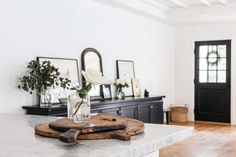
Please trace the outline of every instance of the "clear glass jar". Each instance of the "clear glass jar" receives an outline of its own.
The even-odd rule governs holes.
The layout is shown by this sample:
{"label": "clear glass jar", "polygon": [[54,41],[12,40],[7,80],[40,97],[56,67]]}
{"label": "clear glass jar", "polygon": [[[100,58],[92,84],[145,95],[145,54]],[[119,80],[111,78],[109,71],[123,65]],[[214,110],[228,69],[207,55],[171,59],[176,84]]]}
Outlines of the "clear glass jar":
{"label": "clear glass jar", "polygon": [[40,100],[40,107],[51,107],[52,106],[51,99],[51,95],[49,91],[50,90],[46,90],[44,88],[41,92],[40,94],[39,92]]}
{"label": "clear glass jar", "polygon": [[125,94],[122,89],[123,88],[117,88],[116,95],[117,99],[125,99]]}
{"label": "clear glass jar", "polygon": [[91,115],[90,97],[88,95],[85,97],[84,98],[80,98],[78,94],[76,93],[69,95],[67,104],[68,106],[68,118],[73,118],[74,120],[74,122],[78,123],[89,122]]}

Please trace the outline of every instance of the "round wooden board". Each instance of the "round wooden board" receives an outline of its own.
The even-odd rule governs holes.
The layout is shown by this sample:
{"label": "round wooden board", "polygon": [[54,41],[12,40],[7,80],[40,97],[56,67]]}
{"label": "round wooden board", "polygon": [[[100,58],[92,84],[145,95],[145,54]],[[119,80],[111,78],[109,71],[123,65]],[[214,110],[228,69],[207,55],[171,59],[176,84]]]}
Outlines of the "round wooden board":
{"label": "round wooden board", "polygon": [[[127,124],[127,128],[123,130],[112,131],[99,133],[84,134],[79,136],[79,139],[82,140],[93,140],[106,139],[117,138],[117,134],[125,134],[131,136],[137,135],[144,132],[144,123],[140,121],[134,119],[124,118],[119,116],[109,115],[115,117],[117,120],[116,124],[117,123],[125,123]],[[63,133],[52,129],[49,127],[49,123],[42,123],[44,124],[40,124],[36,125],[35,129],[35,133],[38,135],[46,137],[57,138]],[[101,125],[99,120],[97,120],[101,118],[99,117],[104,115],[101,114],[99,114],[95,116],[92,116],[91,120],[91,124],[92,123],[96,125]]]}

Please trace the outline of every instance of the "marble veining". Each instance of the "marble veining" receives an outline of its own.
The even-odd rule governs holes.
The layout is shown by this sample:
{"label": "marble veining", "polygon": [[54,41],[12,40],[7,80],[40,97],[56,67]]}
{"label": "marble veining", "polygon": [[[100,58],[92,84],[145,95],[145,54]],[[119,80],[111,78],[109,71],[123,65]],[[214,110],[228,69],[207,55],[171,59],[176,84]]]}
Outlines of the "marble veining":
{"label": "marble veining", "polygon": [[37,116],[26,115],[22,115],[0,114],[0,124],[2,125],[2,129],[0,131],[1,140],[0,141],[0,157],[14,157],[19,155],[26,157],[71,157],[139,157],[147,155],[157,151],[162,148],[166,146],[170,145],[194,135],[194,129],[191,127],[172,126],[153,124],[145,124],[145,131],[143,134],[132,137],[131,141],[122,141],[113,139],[105,140],[87,140],[81,141],[76,145],[67,145],[63,143],[56,139],[42,137],[34,134],[34,127],[36,124],[45,122],[56,119],[55,117]]}

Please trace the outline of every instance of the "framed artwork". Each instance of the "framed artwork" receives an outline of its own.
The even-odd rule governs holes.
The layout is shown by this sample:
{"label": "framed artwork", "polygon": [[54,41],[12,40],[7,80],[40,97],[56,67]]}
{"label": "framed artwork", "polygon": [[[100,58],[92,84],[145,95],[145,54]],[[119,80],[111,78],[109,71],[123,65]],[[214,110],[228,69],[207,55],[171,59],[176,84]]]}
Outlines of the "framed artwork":
{"label": "framed artwork", "polygon": [[132,84],[131,79],[134,78],[135,78],[134,62],[133,61],[125,60],[118,60],[116,61],[117,69],[117,78],[119,79],[126,80],[129,86],[128,88],[124,88],[123,90],[126,96],[133,96],[134,94],[133,95]]}
{"label": "framed artwork", "polygon": [[[44,61],[50,61],[52,65],[58,68],[61,77],[68,78],[70,81],[71,79],[71,85],[74,86],[78,86],[79,84],[79,73],[78,60],[76,59],[62,58],[44,57],[37,57],[37,60],[41,63]],[[51,94],[51,102],[55,104],[55,103],[59,103],[59,98],[64,97],[62,94],[63,92],[61,87],[54,87],[56,88],[49,89],[49,90]]]}
{"label": "framed artwork", "polygon": [[141,92],[139,80],[140,79],[134,78],[132,80],[132,85],[134,97],[140,97],[141,96]]}
{"label": "framed artwork", "polygon": [[102,85],[103,97],[103,99],[107,100],[108,99],[112,99],[111,86],[112,85]]}

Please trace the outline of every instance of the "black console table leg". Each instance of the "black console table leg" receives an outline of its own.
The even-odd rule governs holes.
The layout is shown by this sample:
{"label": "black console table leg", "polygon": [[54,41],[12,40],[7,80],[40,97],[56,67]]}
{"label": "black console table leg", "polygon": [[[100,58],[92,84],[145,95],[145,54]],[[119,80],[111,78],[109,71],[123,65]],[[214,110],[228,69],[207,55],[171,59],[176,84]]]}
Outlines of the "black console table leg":
{"label": "black console table leg", "polygon": [[169,120],[170,122],[169,117],[170,119],[169,115],[169,111],[167,111],[166,114],[166,122],[168,126],[169,124]]}
{"label": "black console table leg", "polygon": [[[163,113],[165,114],[166,118],[166,124],[169,125],[170,121],[170,110],[164,110]],[[164,122],[163,121],[163,123],[164,123]]]}

